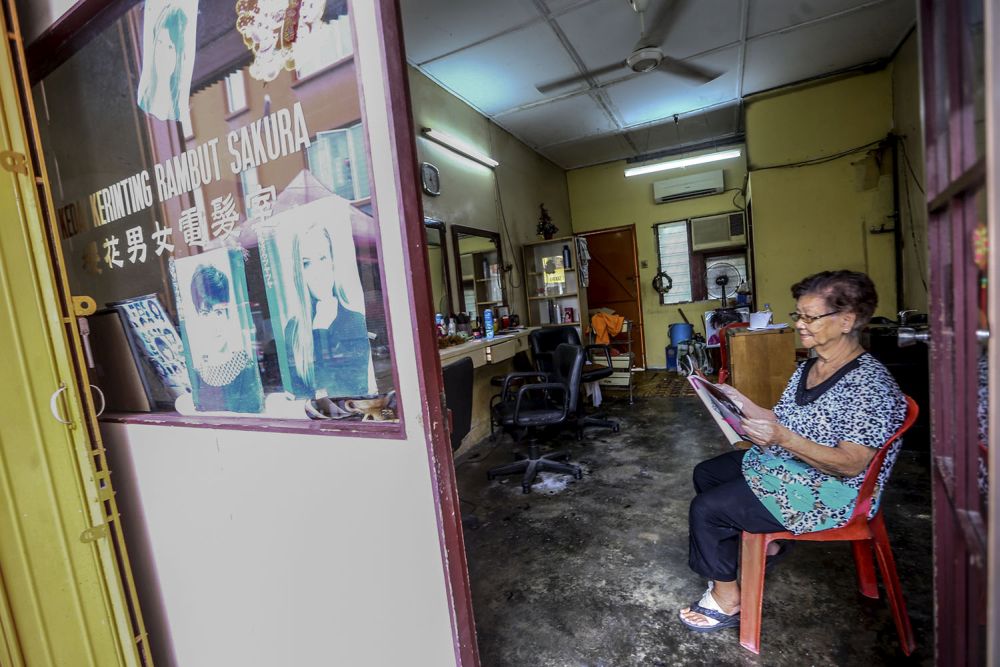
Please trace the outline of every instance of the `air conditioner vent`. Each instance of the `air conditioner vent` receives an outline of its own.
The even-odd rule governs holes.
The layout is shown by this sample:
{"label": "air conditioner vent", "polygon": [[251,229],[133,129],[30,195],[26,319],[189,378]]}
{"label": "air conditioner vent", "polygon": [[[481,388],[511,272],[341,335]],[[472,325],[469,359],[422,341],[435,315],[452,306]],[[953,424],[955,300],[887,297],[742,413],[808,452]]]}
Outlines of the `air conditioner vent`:
{"label": "air conditioner vent", "polygon": [[717,194],[724,191],[724,174],[722,170],[713,171],[681,176],[656,182],[653,183],[653,198],[656,203],[665,203],[693,197]]}
{"label": "air conditioner vent", "polygon": [[691,219],[692,252],[747,245],[743,213],[737,212]]}

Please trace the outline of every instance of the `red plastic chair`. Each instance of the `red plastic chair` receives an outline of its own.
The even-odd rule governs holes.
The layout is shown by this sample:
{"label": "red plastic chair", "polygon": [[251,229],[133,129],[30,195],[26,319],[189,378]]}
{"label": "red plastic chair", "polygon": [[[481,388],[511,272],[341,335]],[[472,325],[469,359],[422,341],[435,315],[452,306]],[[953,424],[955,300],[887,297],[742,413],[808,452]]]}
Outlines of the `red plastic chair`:
{"label": "red plastic chair", "polygon": [[917,404],[907,396],[907,412],[905,420],[899,429],[876,453],[869,465],[858,494],[858,501],[848,523],[842,527],[797,535],[790,532],[781,532],[757,534],[743,532],[740,569],[741,601],[740,644],[754,653],[760,654],[760,633],[766,554],[769,543],[778,540],[816,541],[820,542],[851,541],[856,567],[859,590],[866,598],[879,599],[879,593],[872,558],[872,546],[876,555],[903,652],[910,656],[916,645],[904,600],[881,509],[868,521],[867,516],[871,507],[878,475],[890,445],[915,423],[919,410]]}
{"label": "red plastic chair", "polygon": [[720,367],[718,375],[718,383],[721,384],[725,383],[729,376],[728,365],[728,355],[726,337],[726,331],[730,329],[741,328],[745,328],[749,327],[749,322],[738,322],[727,324],[718,330],[720,358]]}

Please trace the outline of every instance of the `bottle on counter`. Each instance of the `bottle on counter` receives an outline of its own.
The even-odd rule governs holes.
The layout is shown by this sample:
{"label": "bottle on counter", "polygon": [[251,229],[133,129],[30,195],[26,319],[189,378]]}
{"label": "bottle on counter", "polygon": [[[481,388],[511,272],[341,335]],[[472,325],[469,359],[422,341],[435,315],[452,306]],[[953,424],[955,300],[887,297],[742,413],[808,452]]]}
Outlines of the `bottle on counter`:
{"label": "bottle on counter", "polygon": [[454,316],[448,319],[447,332],[448,336],[455,336],[457,333],[457,324]]}
{"label": "bottle on counter", "polygon": [[562,250],[563,264],[563,269],[568,269],[572,268],[571,263],[571,253],[568,245],[564,245]]}
{"label": "bottle on counter", "polygon": [[769,303],[765,303],[762,312],[766,313],[768,314],[767,323],[769,325],[773,323],[773,314],[770,307]]}
{"label": "bottle on counter", "polygon": [[487,340],[491,340],[494,338],[493,317],[492,308],[486,308],[483,313],[483,317],[484,335]]}

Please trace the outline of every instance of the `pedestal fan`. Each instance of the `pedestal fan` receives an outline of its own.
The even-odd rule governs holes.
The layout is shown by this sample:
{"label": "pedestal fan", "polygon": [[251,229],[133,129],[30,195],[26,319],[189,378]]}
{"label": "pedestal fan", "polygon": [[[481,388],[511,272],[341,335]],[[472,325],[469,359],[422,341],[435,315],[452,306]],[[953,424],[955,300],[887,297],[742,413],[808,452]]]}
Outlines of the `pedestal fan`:
{"label": "pedestal fan", "polygon": [[712,299],[721,299],[721,308],[728,308],[729,300],[736,296],[738,288],[742,281],[742,277],[737,267],[727,262],[717,262],[709,266],[706,273],[706,286],[708,297]]}

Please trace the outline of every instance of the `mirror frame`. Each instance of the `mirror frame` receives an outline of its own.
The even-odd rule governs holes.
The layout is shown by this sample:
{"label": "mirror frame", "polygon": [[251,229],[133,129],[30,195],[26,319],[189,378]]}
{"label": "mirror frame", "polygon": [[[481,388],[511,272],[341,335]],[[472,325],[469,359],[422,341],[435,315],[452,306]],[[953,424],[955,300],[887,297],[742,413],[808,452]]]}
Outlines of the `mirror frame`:
{"label": "mirror frame", "polygon": [[[429,251],[430,243],[426,240],[426,236],[430,229],[438,232],[441,251],[441,261],[443,268],[443,276],[445,283],[444,288],[447,300],[448,308],[453,310],[454,306],[454,298],[448,249],[447,226],[444,221],[433,218],[425,217],[424,219],[425,241],[428,247],[427,251],[429,256]],[[441,304],[434,304],[435,310]],[[450,313],[443,314],[447,317]],[[432,282],[435,278],[431,276]]]}
{"label": "mirror frame", "polygon": [[[458,293],[454,296],[457,302],[452,304],[457,307],[454,312],[459,313],[464,311],[464,297],[461,286],[461,254],[459,244],[460,236],[478,236],[491,240],[495,246],[498,254],[498,264],[503,267],[504,261],[501,238],[499,232],[457,225],[450,225],[456,280],[456,289]],[[501,268],[501,287],[502,305],[509,308],[508,296],[506,290],[506,282]]]}

